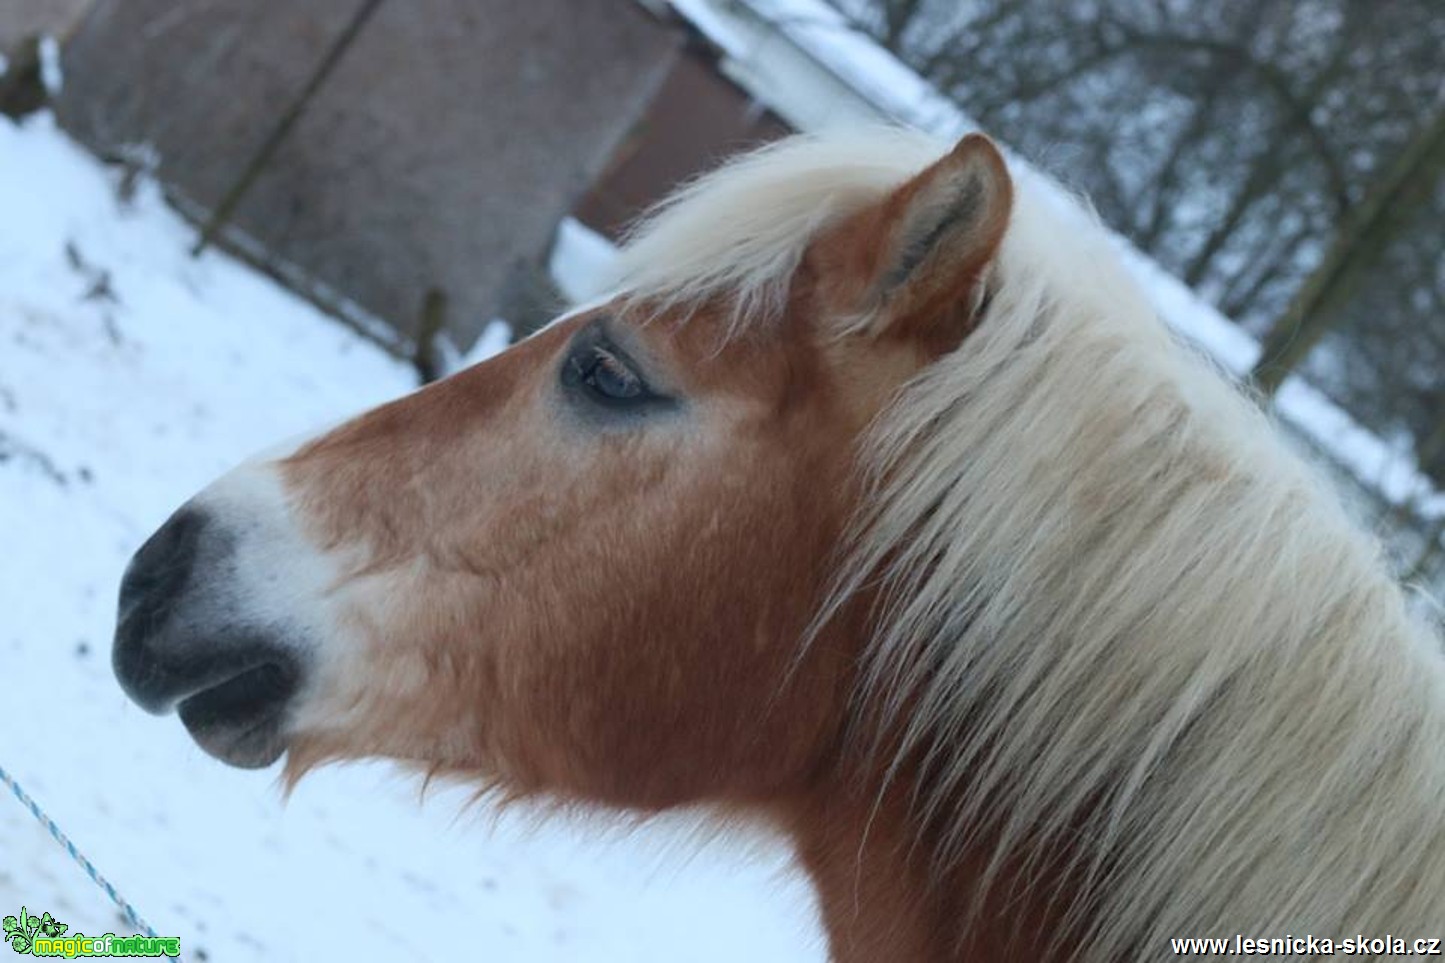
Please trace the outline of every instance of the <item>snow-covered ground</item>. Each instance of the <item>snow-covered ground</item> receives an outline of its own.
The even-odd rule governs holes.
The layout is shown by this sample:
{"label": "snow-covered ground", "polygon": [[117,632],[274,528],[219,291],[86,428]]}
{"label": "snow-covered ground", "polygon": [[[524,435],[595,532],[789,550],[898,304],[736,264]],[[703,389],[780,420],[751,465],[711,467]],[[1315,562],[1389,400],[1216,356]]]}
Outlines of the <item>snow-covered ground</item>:
{"label": "snow-covered ground", "polygon": [[[147,184],[129,206],[118,203],[110,175],[41,115],[19,129],[0,119],[0,722],[0,764],[18,778],[161,934],[181,936],[185,960],[331,960],[647,961],[821,960],[823,955],[810,897],[776,845],[692,841],[681,821],[632,831],[462,810],[459,793],[435,792],[419,804],[415,784],[378,765],[334,768],[310,777],[284,805],[271,774],[229,770],[202,755],[174,719],[152,719],[126,701],[111,678],[109,655],[115,588],[128,555],[178,503],[250,451],[411,389],[411,373],[266,280],[218,254],[189,259],[190,232]],[[106,898],[19,804],[0,789],[0,915],[45,911],[89,935],[121,928]]]}

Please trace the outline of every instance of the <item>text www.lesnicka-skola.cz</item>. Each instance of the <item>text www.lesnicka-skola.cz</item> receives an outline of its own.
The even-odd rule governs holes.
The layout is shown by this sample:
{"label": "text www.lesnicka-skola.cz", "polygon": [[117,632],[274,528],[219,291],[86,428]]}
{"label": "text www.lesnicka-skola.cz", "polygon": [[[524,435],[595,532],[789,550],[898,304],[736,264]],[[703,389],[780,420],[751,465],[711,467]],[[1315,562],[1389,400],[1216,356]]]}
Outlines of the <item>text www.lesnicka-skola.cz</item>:
{"label": "text www.lesnicka-skola.cz", "polygon": [[1176,938],[1169,941],[1176,956],[1227,954],[1245,956],[1255,955],[1262,956],[1377,956],[1420,957],[1445,955],[1445,942],[1436,937],[1408,938],[1391,936],[1371,937],[1359,935],[1338,940],[1311,936],[1250,937],[1237,934],[1232,937],[1208,938]]}

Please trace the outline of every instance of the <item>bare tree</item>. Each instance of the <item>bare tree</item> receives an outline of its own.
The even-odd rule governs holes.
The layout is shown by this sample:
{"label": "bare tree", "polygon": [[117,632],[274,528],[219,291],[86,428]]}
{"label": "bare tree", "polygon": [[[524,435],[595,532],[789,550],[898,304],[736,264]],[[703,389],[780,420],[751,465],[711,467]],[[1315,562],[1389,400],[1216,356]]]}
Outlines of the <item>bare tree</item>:
{"label": "bare tree", "polygon": [[1445,112],[1437,113],[1386,168],[1357,206],[1351,210],[1321,261],[1296,294],[1263,341],[1261,355],[1250,376],[1265,395],[1275,392],[1286,376],[1343,315],[1345,307],[1352,301],[1363,273],[1379,263],[1384,248],[1398,239],[1412,209],[1432,191],[1445,165]]}
{"label": "bare tree", "polygon": [[1445,186],[1439,183],[1438,119],[1445,110],[1445,23],[1436,0],[1226,0],[1206,5],[1183,0],[1096,0],[1080,5],[1037,0],[834,0],[855,20],[1011,145],[1089,197],[1106,220],[1265,342],[1258,378],[1267,391],[1305,356],[1309,376],[1384,438],[1414,437],[1423,468],[1445,485],[1445,468],[1429,441],[1439,420],[1441,371],[1445,369],[1445,265],[1440,256],[1440,224],[1445,221]]}

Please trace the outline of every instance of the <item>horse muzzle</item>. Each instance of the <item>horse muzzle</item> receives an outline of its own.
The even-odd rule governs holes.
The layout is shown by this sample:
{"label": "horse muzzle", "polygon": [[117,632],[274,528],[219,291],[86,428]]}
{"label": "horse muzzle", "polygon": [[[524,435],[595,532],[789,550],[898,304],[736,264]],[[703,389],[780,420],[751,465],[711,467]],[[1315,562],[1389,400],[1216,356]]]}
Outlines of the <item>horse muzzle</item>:
{"label": "horse muzzle", "polygon": [[175,710],[193,739],[211,756],[237,767],[260,768],[275,762],[286,750],[288,713],[303,683],[306,651],[285,619],[261,615],[244,561],[244,543],[255,535],[194,501],[178,511],[141,547],[130,563],[121,584],[112,660],[114,672],[124,692],[145,710],[161,715]]}

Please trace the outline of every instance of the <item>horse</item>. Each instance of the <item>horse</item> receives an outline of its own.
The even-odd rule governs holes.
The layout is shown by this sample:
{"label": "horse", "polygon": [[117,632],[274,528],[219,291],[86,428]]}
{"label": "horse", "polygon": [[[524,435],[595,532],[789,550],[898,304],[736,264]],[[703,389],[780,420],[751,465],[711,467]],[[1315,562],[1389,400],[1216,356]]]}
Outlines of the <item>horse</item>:
{"label": "horse", "polygon": [[735,159],[682,188],[641,220],[622,248],[610,290],[492,358],[300,443],[251,459],[185,503],[135,554],[122,582],[112,664],[125,693],[149,712],[174,712],[204,751],[236,767],[283,766],[287,787],[327,761],[385,757],[420,775],[460,779],[499,797],[646,815],[688,806],[781,831],[814,888],[831,958],[839,963],[987,960],[1151,960],[1176,956],[1179,938],[1262,939],[1301,959],[1305,942],[1432,937],[1445,917],[1445,668],[1439,638],[1392,579],[1380,549],[1250,397],[1161,323],[1098,222],[1018,172],[983,134],[949,145],[900,130],[800,135]]}

